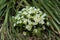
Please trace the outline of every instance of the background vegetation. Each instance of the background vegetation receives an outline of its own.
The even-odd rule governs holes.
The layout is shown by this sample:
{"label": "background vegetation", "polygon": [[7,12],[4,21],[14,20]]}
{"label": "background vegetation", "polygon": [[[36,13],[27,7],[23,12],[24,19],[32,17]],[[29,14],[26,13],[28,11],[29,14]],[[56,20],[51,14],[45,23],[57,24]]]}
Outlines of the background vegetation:
{"label": "background vegetation", "polygon": [[38,40],[39,38],[35,37],[28,37],[22,36],[19,32],[18,34],[17,29],[16,31],[12,25],[13,24],[12,21],[11,17],[15,15],[16,13],[17,12],[26,6],[34,6],[40,8],[42,11],[47,13],[49,20],[51,24],[50,23],[51,26],[50,27],[46,27],[46,30],[43,32],[40,33],[42,34],[40,38],[41,38],[40,40],[60,40],[60,0],[0,0],[0,37],[1,35],[0,40],[28,40],[29,39],[34,40],[32,39],[36,40],[34,39]]}

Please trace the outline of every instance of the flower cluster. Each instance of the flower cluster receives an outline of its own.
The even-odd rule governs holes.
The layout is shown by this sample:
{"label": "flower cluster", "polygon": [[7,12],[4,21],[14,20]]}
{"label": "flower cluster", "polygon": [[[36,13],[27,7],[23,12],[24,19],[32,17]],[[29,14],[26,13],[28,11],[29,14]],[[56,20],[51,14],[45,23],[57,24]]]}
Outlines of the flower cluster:
{"label": "flower cluster", "polygon": [[[14,20],[15,20],[14,25],[14,26],[18,26],[19,25],[21,27],[25,27],[23,28],[28,31],[32,31],[33,32],[34,31],[36,34],[38,30],[37,25],[39,24],[40,25],[44,25],[45,23],[45,21],[43,20],[45,20],[47,15],[45,14],[47,13],[44,13],[38,8],[26,6],[26,8],[23,8],[20,12],[19,10],[16,16],[13,16]],[[27,32],[23,31],[23,35],[25,33],[26,36],[26,33]],[[22,25],[23,26],[21,26],[21,25]],[[33,29],[34,30],[32,30],[32,29]]]}

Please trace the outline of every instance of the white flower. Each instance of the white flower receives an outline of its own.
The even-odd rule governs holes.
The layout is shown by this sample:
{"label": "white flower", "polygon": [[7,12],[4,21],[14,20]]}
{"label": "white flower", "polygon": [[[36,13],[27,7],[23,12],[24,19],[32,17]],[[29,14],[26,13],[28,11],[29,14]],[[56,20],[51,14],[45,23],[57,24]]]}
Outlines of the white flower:
{"label": "white flower", "polygon": [[18,13],[22,13],[20,10]]}
{"label": "white flower", "polygon": [[46,15],[47,14],[44,14],[40,17],[44,18]]}
{"label": "white flower", "polygon": [[26,25],[26,28],[29,32],[31,30],[32,26],[28,25]]}
{"label": "white flower", "polygon": [[21,23],[19,22],[21,21],[17,21],[17,24]]}
{"label": "white flower", "polygon": [[35,12],[37,9],[34,9]]}
{"label": "white flower", "polygon": [[30,9],[28,13],[30,14],[34,11],[31,10]]}
{"label": "white flower", "polygon": [[46,23],[42,20],[38,23],[42,24]]}
{"label": "white flower", "polygon": [[27,17],[30,18],[30,14],[28,14]]}
{"label": "white flower", "polygon": [[27,12],[23,12],[22,14],[27,15],[28,13]]}
{"label": "white flower", "polygon": [[25,10],[26,8],[26,10],[29,9],[29,6],[26,6]]}
{"label": "white flower", "polygon": [[31,25],[32,25],[32,23],[29,19],[28,21],[28,24]]}
{"label": "white flower", "polygon": [[25,9],[25,8],[21,10],[23,11],[27,10]]}
{"label": "white flower", "polygon": [[24,18],[24,16],[21,16],[21,18]]}
{"label": "white flower", "polygon": [[13,15],[12,18],[15,18]]}
{"label": "white flower", "polygon": [[26,35],[26,32],[23,32],[23,35]]}
{"label": "white flower", "polygon": [[37,25],[39,23],[35,22],[32,22],[32,25]]}
{"label": "white flower", "polygon": [[16,23],[14,23],[14,26],[16,26]]}
{"label": "white flower", "polygon": [[40,16],[38,15],[37,14],[34,18],[35,23],[36,22],[39,22],[40,20]]}
{"label": "white flower", "polygon": [[48,21],[47,23],[48,27],[50,24]]}
{"label": "white flower", "polygon": [[20,17],[18,17],[17,20],[20,20]]}
{"label": "white flower", "polygon": [[18,19],[20,15],[21,14],[17,14],[15,18],[16,19]]}
{"label": "white flower", "polygon": [[38,13],[40,10],[41,9],[37,9]]}
{"label": "white flower", "polygon": [[34,7],[30,7],[29,10],[32,10],[33,8]]}
{"label": "white flower", "polygon": [[22,20],[20,20],[20,23],[22,23]]}
{"label": "white flower", "polygon": [[23,23],[26,24],[27,24],[27,19],[23,19]]}
{"label": "white flower", "polygon": [[36,29],[34,29],[33,32],[37,33],[38,30]]}
{"label": "white flower", "polygon": [[42,26],[43,30],[47,29],[45,27],[45,26]]}
{"label": "white flower", "polygon": [[39,11],[39,12],[41,16],[43,12],[41,11]]}

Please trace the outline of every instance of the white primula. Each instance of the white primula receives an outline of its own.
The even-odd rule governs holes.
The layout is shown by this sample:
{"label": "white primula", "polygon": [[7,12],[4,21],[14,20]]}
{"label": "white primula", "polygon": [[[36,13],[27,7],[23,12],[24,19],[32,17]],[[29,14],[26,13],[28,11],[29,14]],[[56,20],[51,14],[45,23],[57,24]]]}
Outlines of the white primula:
{"label": "white primula", "polygon": [[24,15],[25,15],[29,14],[26,12],[21,13]]}
{"label": "white primula", "polygon": [[[21,27],[25,26],[23,27],[29,31],[36,25],[39,24],[43,25],[45,22],[44,22],[46,14],[47,13],[44,13],[38,8],[26,6],[26,8],[24,8],[20,11],[18,11],[17,15],[11,18],[13,18],[17,21],[14,22],[14,26],[18,25],[21,24],[19,25],[23,24],[25,25],[21,26]],[[37,32],[37,29],[34,29],[35,32]],[[46,24],[49,25],[49,23]],[[26,32],[22,33],[25,35],[24,33]]]}
{"label": "white primula", "polygon": [[21,23],[19,22],[21,21],[17,21],[17,24]]}
{"label": "white primula", "polygon": [[16,24],[15,22],[13,26],[16,26]]}
{"label": "white primula", "polygon": [[39,23],[35,22],[32,22],[32,25],[37,25]]}
{"label": "white primula", "polygon": [[30,18],[30,14],[28,14],[27,17]]}
{"label": "white primula", "polygon": [[17,20],[20,20],[20,17],[18,17]]}
{"label": "white primula", "polygon": [[33,32],[36,33],[39,31],[36,29],[34,29]]}
{"label": "white primula", "polygon": [[32,7],[31,7],[27,10],[32,10],[34,8]]}
{"label": "white primula", "polygon": [[20,25],[22,22],[22,20],[20,20]]}
{"label": "white primula", "polygon": [[21,18],[24,18],[24,16],[21,16]]}
{"label": "white primula", "polygon": [[32,28],[32,26],[28,25],[26,25],[26,28],[29,32]]}
{"label": "white primula", "polygon": [[32,9],[31,11],[30,9],[28,13],[30,14],[33,13]]}
{"label": "white primula", "polygon": [[17,14],[15,17],[15,19],[19,19],[20,17],[19,18],[20,14]]}
{"label": "white primula", "polygon": [[26,25],[28,20],[24,18],[23,21],[24,25],[25,23]]}
{"label": "white primula", "polygon": [[20,10],[18,13],[22,13]]}
{"label": "white primula", "polygon": [[32,23],[29,19],[28,21],[28,24],[31,25],[32,25]]}
{"label": "white primula", "polygon": [[50,24],[48,21],[47,23],[48,27]]}
{"label": "white primula", "polygon": [[26,32],[22,32],[24,33],[22,34],[26,36]]}
{"label": "white primula", "polygon": [[36,14],[35,18],[34,16],[34,21],[38,23],[39,21],[40,23],[40,15]]}
{"label": "white primula", "polygon": [[43,24],[44,24],[44,21],[42,20],[38,23]]}

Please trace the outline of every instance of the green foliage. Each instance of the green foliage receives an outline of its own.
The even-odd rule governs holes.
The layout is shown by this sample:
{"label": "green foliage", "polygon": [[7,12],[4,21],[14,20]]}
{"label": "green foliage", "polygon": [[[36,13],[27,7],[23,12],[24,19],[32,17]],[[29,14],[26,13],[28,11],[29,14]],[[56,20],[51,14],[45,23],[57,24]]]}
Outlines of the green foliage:
{"label": "green foliage", "polygon": [[14,15],[16,15],[16,12],[20,11],[19,10],[27,5],[30,6],[34,6],[41,9],[41,10],[47,14],[50,22],[51,27],[50,25],[50,27],[46,27],[46,32],[42,32],[42,38],[40,39],[45,40],[43,37],[45,34],[48,38],[45,39],[49,40],[53,39],[50,37],[55,37],[55,39],[60,40],[60,35],[59,37],[60,33],[60,1],[58,0],[30,0],[32,1],[28,0],[0,0],[0,19],[5,18],[3,19],[4,21],[1,27],[1,29],[2,29],[0,33],[1,33],[1,40],[5,40],[3,39],[8,40],[16,40],[14,39],[19,40],[26,40],[22,38],[25,38],[21,36],[20,33],[16,32],[17,30],[15,32],[13,25],[12,27],[13,22],[12,24],[12,18],[10,18]]}

